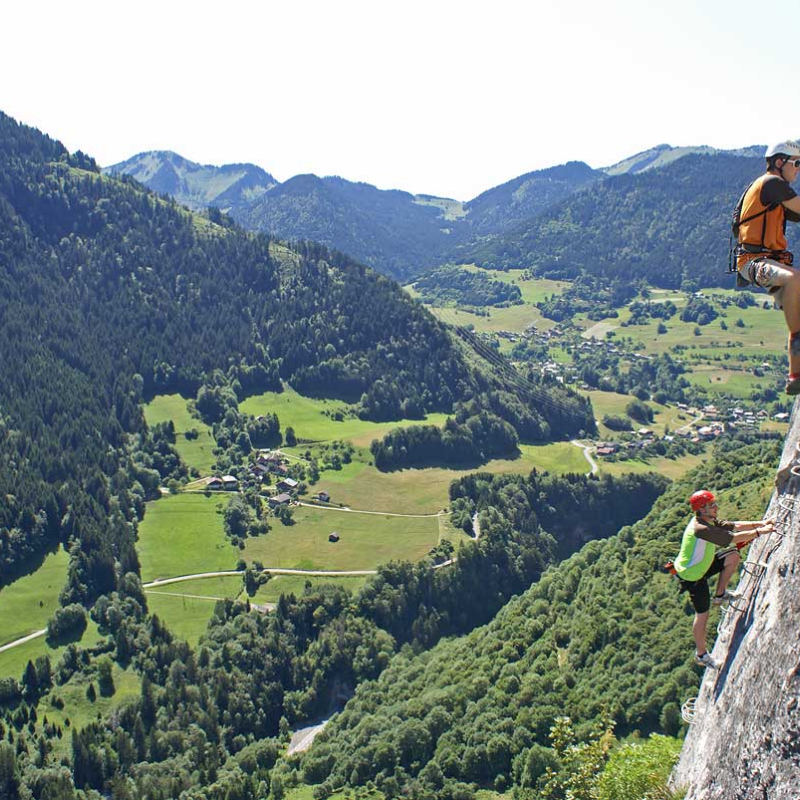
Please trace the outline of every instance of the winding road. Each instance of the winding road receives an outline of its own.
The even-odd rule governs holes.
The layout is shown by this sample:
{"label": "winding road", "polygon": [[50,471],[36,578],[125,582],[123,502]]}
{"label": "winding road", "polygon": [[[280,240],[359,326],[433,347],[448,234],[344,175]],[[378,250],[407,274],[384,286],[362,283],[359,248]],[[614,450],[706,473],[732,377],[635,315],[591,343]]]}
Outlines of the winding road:
{"label": "winding road", "polygon": [[596,474],[599,469],[598,465],[591,454],[591,447],[583,444],[577,440],[571,440],[572,444],[582,449],[585,457],[590,466],[590,471],[585,474],[589,475]]}

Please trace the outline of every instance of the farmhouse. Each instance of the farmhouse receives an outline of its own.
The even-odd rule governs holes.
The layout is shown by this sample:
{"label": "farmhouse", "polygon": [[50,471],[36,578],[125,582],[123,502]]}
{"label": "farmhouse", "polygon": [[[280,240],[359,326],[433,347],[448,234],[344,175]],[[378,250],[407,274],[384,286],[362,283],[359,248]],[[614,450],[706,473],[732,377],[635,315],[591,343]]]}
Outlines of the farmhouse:
{"label": "farmhouse", "polygon": [[287,492],[295,491],[298,485],[298,482],[292,478],[286,477],[280,481],[277,485],[278,489]]}
{"label": "farmhouse", "polygon": [[275,496],[268,498],[268,502],[270,506],[274,508],[277,507],[287,505],[291,502],[292,499],[290,495],[285,493],[282,493]]}
{"label": "farmhouse", "polygon": [[215,476],[207,480],[206,488],[213,490],[221,490],[225,487],[222,480],[219,476]]}
{"label": "farmhouse", "polygon": [[224,475],[222,478],[223,488],[229,491],[236,490],[238,486],[238,482],[237,478],[231,475]]}

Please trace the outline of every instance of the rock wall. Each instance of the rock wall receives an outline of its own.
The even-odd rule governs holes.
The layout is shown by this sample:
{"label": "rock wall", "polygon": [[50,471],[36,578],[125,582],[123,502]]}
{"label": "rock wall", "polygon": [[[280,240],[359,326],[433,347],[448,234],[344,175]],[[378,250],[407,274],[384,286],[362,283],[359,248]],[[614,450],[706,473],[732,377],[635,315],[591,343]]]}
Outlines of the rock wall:
{"label": "rock wall", "polygon": [[694,716],[672,782],[674,787],[687,788],[686,800],[799,800],[800,792],[800,404],[795,404],[773,494],[766,515],[777,518],[776,532],[758,540],[749,548],[740,583],[742,596],[731,604],[721,619],[713,656],[722,664],[719,671],[707,670],[695,706]]}

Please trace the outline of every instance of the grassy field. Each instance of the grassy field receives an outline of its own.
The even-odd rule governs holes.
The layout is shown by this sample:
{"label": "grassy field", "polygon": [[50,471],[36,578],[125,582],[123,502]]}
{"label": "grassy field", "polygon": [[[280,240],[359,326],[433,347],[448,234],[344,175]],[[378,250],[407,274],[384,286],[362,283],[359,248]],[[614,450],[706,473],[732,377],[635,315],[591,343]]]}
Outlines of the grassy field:
{"label": "grassy field", "polygon": [[[294,524],[286,526],[276,520],[272,524],[272,530],[263,536],[247,539],[243,555],[247,561],[258,560],[268,567],[321,570],[349,570],[372,569],[391,560],[419,560],[439,541],[438,520],[434,517],[410,518],[336,511],[304,507],[297,507],[294,512]],[[340,534],[340,542],[328,542],[328,535],[335,531]]]}
{"label": "grassy field", "polygon": [[688,454],[677,460],[669,459],[664,457],[654,458],[647,461],[635,459],[623,461],[609,462],[600,457],[596,458],[602,473],[618,476],[629,473],[657,472],[673,480],[677,479],[694,467],[707,460],[707,456],[703,454],[699,455]]}
{"label": "grassy field", "polygon": [[303,596],[307,582],[313,586],[328,585],[344,588],[354,593],[359,589],[369,580],[369,576],[329,577],[282,575],[274,575],[268,583],[260,587],[256,594],[251,598],[251,602],[258,604],[276,603],[282,594],[293,594],[298,597]]}
{"label": "grassy field", "polygon": [[[668,331],[662,335],[658,333],[659,320],[652,320],[645,325],[621,326],[631,317],[629,308],[619,309],[619,317],[596,322],[585,319],[585,315],[577,315],[576,320],[595,335],[604,334],[606,330],[615,330],[618,336],[631,337],[640,344],[644,351],[653,354],[666,352],[677,345],[687,345],[694,355],[707,359],[727,353],[746,354],[757,359],[765,355],[784,351],[786,344],[786,326],[783,314],[771,307],[764,309],[761,304],[767,295],[757,295],[757,305],[742,309],[732,304],[725,308],[718,307],[722,315],[707,325],[699,326],[700,335],[694,335],[696,323],[680,321],[680,308],[686,304],[686,298],[682,293],[661,291],[658,296],[662,300],[671,300],[679,309],[678,314],[663,322]],[[736,293],[731,290],[716,290],[708,294],[712,301],[716,298],[733,299]],[[735,324],[737,320],[742,320],[742,328]],[[720,327],[723,321],[728,329]]]}
{"label": "grassy field", "polygon": [[[146,590],[149,611],[157,615],[173,633],[195,647],[205,632],[217,601],[223,599],[243,599],[248,595],[244,592],[242,576],[225,576],[198,579]],[[298,597],[304,593],[306,582],[313,585],[330,584],[345,587],[353,593],[364,584],[369,576],[337,577],[326,578],[311,576],[275,575],[250,598],[251,603],[258,605],[276,603],[282,594],[294,593]]]}
{"label": "grassy field", "polygon": [[68,553],[60,548],[55,552],[47,555],[42,565],[36,571],[17,580],[0,590],[0,646],[44,628],[53,612],[60,607],[59,594],[66,582],[68,563]]}
{"label": "grassy field", "polygon": [[[190,415],[188,408],[188,400],[178,394],[158,395],[144,406],[145,418],[149,426],[172,420],[176,431],[176,449],[183,461],[190,467],[194,467],[204,475],[208,475],[215,460],[212,450],[215,444],[210,427]],[[196,439],[187,439],[185,433],[193,429],[197,430],[199,435]]]}
{"label": "grassy field", "polygon": [[[0,653],[0,677],[13,677],[19,680],[29,660],[34,661],[38,657],[46,655],[50,657],[53,667],[57,664],[67,645],[59,647],[51,647],[47,642],[45,636],[41,636],[22,645]],[[94,646],[102,638],[96,624],[89,618],[87,628],[78,644],[81,648],[88,648]]]}
{"label": "grassy field", "polygon": [[234,569],[240,552],[230,544],[224,533],[222,513],[216,513],[224,508],[229,498],[217,495],[207,498],[201,494],[180,494],[167,496],[147,504],[145,516],[140,525],[137,547],[141,565],[141,572],[143,583],[156,579],[203,572]]}
{"label": "grassy field", "polygon": [[774,382],[774,377],[758,377],[747,371],[726,369],[707,364],[702,364],[694,367],[692,373],[686,377],[692,383],[713,393],[730,395],[735,397],[748,398],[754,390],[760,387],[771,386]]}
{"label": "grassy field", "polygon": [[200,638],[204,633],[217,601],[222,599],[239,597],[243,591],[243,581],[241,576],[223,576],[219,577],[206,578],[166,585],[162,588],[155,588],[146,590],[149,611],[157,615],[175,635],[185,640],[192,646],[196,646]]}
{"label": "grassy field", "polygon": [[431,414],[424,420],[402,420],[380,423],[345,416],[341,422],[333,419],[328,415],[346,411],[347,405],[341,401],[305,397],[288,387],[282,393],[268,392],[246,398],[239,406],[241,412],[255,416],[267,413],[277,413],[283,431],[292,426],[297,437],[309,441],[351,440],[355,443],[368,445],[372,440],[381,438],[388,432],[396,427],[423,424],[444,425],[447,414]]}
{"label": "grassy field", "polygon": [[[58,756],[71,754],[71,728],[81,729],[96,719],[105,718],[116,708],[140,696],[141,690],[141,679],[131,668],[124,670],[114,663],[112,672],[115,690],[112,696],[106,697],[100,695],[96,678],[93,681],[87,676],[77,672],[65,685],[55,687],[51,693],[40,701],[37,708],[37,715],[40,721],[46,716],[49,722],[61,727],[64,732],[62,739],[54,739],[54,753]],[[86,693],[90,682],[94,682],[97,699],[93,702],[87,698]],[[64,708],[60,710],[54,707],[49,701],[54,696],[60,697],[64,702]]]}
{"label": "grassy field", "polygon": [[341,471],[326,471],[312,490],[324,489],[330,491],[332,501],[357,509],[410,514],[434,514],[449,504],[449,486],[452,481],[475,471],[495,473],[515,473],[526,474],[535,468],[561,474],[569,472],[587,472],[588,466],[580,450],[566,441],[543,445],[521,445],[519,455],[513,459],[496,459],[470,469],[429,468],[423,469],[408,469],[391,472],[381,472],[369,464],[369,453],[359,453],[350,464],[344,465]]}
{"label": "grassy field", "polygon": [[[600,437],[613,439],[617,434],[602,424],[601,420],[606,415],[626,417],[625,408],[634,398],[632,396],[596,390],[583,393],[591,398]],[[668,429],[672,431],[688,423],[691,419],[675,406],[665,406],[648,400],[647,404],[654,412],[654,422],[643,425],[631,419],[634,431],[641,427],[647,427],[653,430],[656,434],[661,435]]]}

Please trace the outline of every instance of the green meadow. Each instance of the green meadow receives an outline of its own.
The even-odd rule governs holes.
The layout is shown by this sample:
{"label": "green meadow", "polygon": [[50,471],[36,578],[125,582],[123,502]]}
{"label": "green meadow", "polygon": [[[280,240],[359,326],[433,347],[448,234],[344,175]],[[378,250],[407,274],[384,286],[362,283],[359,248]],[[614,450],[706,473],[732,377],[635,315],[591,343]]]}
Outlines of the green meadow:
{"label": "green meadow", "polygon": [[[110,697],[101,696],[96,678],[92,679],[81,673],[77,673],[64,685],[54,687],[52,691],[39,702],[37,708],[38,726],[46,715],[48,722],[61,727],[64,733],[62,739],[53,739],[55,755],[64,756],[71,754],[71,740],[70,729],[80,729],[98,719],[106,719],[112,711],[126,703],[139,697],[141,693],[141,679],[131,668],[123,669],[114,662],[112,672],[115,691]],[[90,683],[94,684],[97,699],[92,702],[87,698],[86,693]],[[64,701],[64,709],[58,709],[51,704],[50,699],[55,696]]]}
{"label": "green meadow", "polygon": [[[52,647],[48,644],[45,635],[0,653],[0,677],[13,677],[20,680],[28,661],[34,661],[38,657],[46,655],[50,657],[52,665],[55,667],[68,645]],[[103,638],[100,633],[95,622],[89,617],[87,627],[77,645],[82,648],[89,648],[95,645]]]}
{"label": "green meadow", "polygon": [[[621,325],[631,319],[630,308],[618,309],[619,317],[596,322],[585,319],[585,315],[576,315],[576,321],[587,329],[585,335],[604,336],[606,331],[613,330],[618,336],[634,338],[646,353],[656,354],[666,352],[678,345],[689,346],[683,354],[703,359],[712,359],[726,354],[743,355],[758,359],[765,355],[784,352],[786,344],[786,326],[783,313],[774,309],[766,294],[755,295],[756,305],[744,309],[732,304],[723,309],[718,301],[722,299],[733,300],[737,294],[732,290],[714,290],[703,293],[720,311],[720,316],[709,324],[701,326],[680,320],[681,308],[687,303],[684,293],[661,290],[657,296],[661,301],[671,300],[678,308],[678,313],[670,319],[663,321],[667,329],[666,333],[658,334],[659,320],[652,320],[644,325]],[[743,326],[735,324],[740,319]],[[700,335],[694,335],[697,327]],[[769,307],[763,308],[765,300]],[[727,329],[722,328],[723,321]]]}
{"label": "green meadow", "polygon": [[713,393],[730,395],[734,397],[748,398],[755,389],[773,385],[775,381],[774,377],[757,377],[750,371],[726,369],[711,364],[695,365],[691,374],[686,376],[690,382]]}
{"label": "green meadow", "polygon": [[[171,420],[174,424],[176,433],[175,447],[182,460],[187,466],[196,468],[202,475],[209,475],[215,459],[212,451],[215,444],[210,427],[189,413],[188,400],[179,394],[157,395],[143,407],[148,426]],[[195,429],[198,433],[197,439],[187,439],[186,432]]]}
{"label": "green meadow", "polygon": [[243,590],[243,578],[239,575],[197,579],[169,584],[162,587],[154,587],[145,590],[150,612],[157,615],[175,635],[185,640],[192,646],[196,646],[200,638],[204,634],[217,602],[229,598],[234,599],[240,596]]}
{"label": "green meadow", "polygon": [[[314,442],[337,440],[350,440],[357,444],[368,445],[374,439],[379,439],[395,427],[425,424],[444,425],[447,414],[430,414],[423,420],[403,420],[379,423],[346,416],[349,406],[340,400],[307,398],[288,387],[282,392],[266,392],[249,397],[239,404],[240,412],[256,416],[271,413],[277,413],[283,431],[292,426],[298,439]],[[342,414],[342,421],[337,421],[329,415]]]}
{"label": "green meadow", "polygon": [[469,469],[452,469],[440,467],[419,469],[406,469],[389,472],[381,472],[371,465],[368,452],[358,452],[352,462],[343,466],[341,471],[325,471],[311,491],[326,490],[330,492],[332,502],[356,509],[408,514],[434,514],[449,505],[449,486],[452,481],[477,471],[495,473],[513,473],[526,474],[534,468],[561,474],[570,472],[585,473],[589,467],[580,449],[567,442],[558,442],[545,445],[520,445],[518,454],[514,458],[493,460]]}
{"label": "green meadow", "polygon": [[[45,628],[54,611],[60,607],[59,594],[67,581],[68,555],[60,546],[56,552],[48,554],[40,567],[34,572],[18,579],[0,590],[0,646]],[[0,654],[1,660],[4,654]]]}
{"label": "green meadow", "polygon": [[250,598],[251,603],[262,604],[277,603],[281,595],[293,594],[297,597],[301,597],[304,593],[307,584],[313,587],[324,585],[332,585],[355,593],[369,580],[369,576],[352,576],[330,577],[289,575],[273,575],[268,582],[260,587],[254,596]]}
{"label": "green meadow", "polygon": [[143,582],[195,573],[234,569],[239,558],[238,551],[229,541],[224,534],[222,513],[228,501],[228,497],[219,494],[207,497],[199,492],[166,496],[147,504],[145,516],[140,525],[137,545]]}
{"label": "green meadow", "polygon": [[[625,407],[634,399],[632,396],[597,390],[584,392],[591,400],[598,426],[599,435],[604,438],[614,438],[617,434],[602,424],[602,420],[605,415],[626,417]],[[667,430],[674,431],[692,420],[675,406],[666,406],[649,400],[646,404],[654,411],[654,421],[643,425],[631,419],[634,431],[641,427],[647,427],[651,429],[658,435],[664,435]]]}
{"label": "green meadow", "polygon": [[[276,520],[271,521],[272,528],[266,535],[246,539],[243,557],[249,562],[256,560],[268,567],[317,570],[357,570],[374,569],[380,564],[393,560],[419,561],[439,541],[439,527],[436,517],[413,518],[330,510],[319,508],[295,507],[292,525],[285,525]],[[341,538],[339,542],[331,542],[327,539],[332,532],[338,532]]]}

